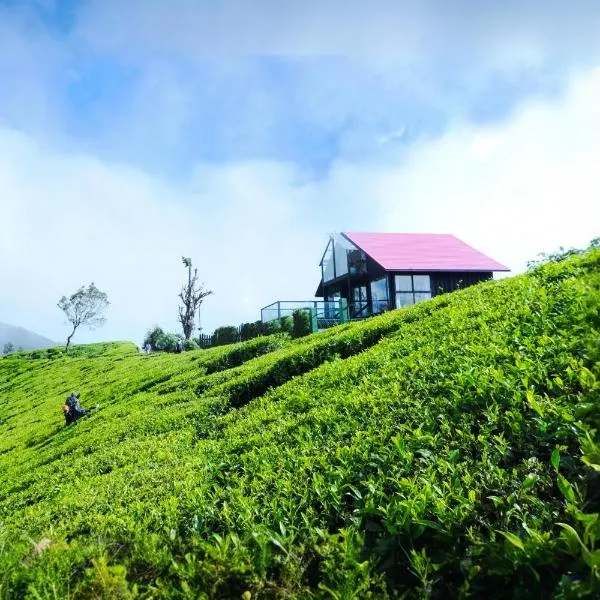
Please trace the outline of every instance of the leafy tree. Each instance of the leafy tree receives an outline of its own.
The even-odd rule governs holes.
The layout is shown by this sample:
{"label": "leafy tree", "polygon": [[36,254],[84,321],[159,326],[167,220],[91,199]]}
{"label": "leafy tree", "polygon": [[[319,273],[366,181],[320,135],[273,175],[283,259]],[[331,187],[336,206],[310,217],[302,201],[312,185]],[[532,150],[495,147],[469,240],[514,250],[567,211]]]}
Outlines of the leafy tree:
{"label": "leafy tree", "polygon": [[3,350],[3,354],[6,355],[10,354],[10,353],[14,352],[14,345],[12,342],[8,342],[4,344]]}
{"label": "leafy tree", "polygon": [[65,351],[68,352],[72,337],[80,326],[87,326],[91,329],[104,324],[106,320],[102,313],[103,313],[110,303],[109,302],[106,293],[100,291],[92,281],[88,287],[82,286],[74,294],[69,297],[63,296],[58,303],[57,306],[65,312],[68,321],[73,327],[71,334],[68,336],[66,344]]}
{"label": "leafy tree", "polygon": [[195,268],[192,276],[192,258],[182,257],[183,264],[188,270],[188,283],[182,287],[179,297],[184,305],[179,306],[179,315],[178,319],[182,326],[184,337],[188,341],[193,333],[195,316],[204,298],[212,294],[213,291],[206,289],[203,284],[197,286],[197,270]]}
{"label": "leafy tree", "polygon": [[149,345],[153,351],[176,352],[177,343],[182,339],[181,334],[177,334],[166,332],[158,326],[156,326],[149,330],[146,335],[143,342],[143,346]]}

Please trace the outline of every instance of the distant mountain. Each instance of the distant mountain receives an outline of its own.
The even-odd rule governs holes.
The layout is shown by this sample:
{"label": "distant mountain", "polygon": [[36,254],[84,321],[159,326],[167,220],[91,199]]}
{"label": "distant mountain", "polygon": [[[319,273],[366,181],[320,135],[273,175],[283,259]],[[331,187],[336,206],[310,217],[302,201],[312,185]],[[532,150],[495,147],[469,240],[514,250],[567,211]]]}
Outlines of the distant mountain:
{"label": "distant mountain", "polygon": [[16,327],[0,322],[0,357],[5,344],[11,342],[16,350],[20,348],[24,350],[29,350],[46,348],[58,345],[57,343],[47,338],[25,329],[21,327]]}

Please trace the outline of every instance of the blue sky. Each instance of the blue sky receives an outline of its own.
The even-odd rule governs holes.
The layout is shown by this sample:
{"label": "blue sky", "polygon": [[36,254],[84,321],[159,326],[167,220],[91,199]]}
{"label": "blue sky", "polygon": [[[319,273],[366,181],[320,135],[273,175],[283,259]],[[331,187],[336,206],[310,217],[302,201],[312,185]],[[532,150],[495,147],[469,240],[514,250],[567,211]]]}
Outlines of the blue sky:
{"label": "blue sky", "polygon": [[0,175],[4,190],[0,199],[0,319],[61,340],[66,330],[55,305],[59,297],[92,280],[113,299],[106,327],[80,339],[139,339],[154,322],[174,330],[181,254],[193,256],[204,280],[217,293],[205,304],[205,328],[256,319],[261,306],[279,298],[312,296],[318,276],[316,265],[329,232],[342,230],[449,231],[518,271],[538,252],[585,242],[599,233],[598,176],[594,161],[600,152],[599,127],[600,8],[596,2],[508,2],[485,5],[472,1],[444,2],[272,1],[114,0],[0,0]]}

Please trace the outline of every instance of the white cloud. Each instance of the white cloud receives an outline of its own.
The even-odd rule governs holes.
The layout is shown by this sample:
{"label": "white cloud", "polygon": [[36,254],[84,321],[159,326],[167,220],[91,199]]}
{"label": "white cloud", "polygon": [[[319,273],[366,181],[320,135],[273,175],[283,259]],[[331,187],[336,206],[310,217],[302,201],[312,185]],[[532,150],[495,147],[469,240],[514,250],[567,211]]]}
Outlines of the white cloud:
{"label": "white cloud", "polygon": [[450,4],[445,0],[425,0],[418,2],[395,0],[377,0],[370,2],[359,0],[288,0],[283,2],[234,0],[197,2],[193,0],[131,0],[126,3],[116,0],[94,0],[85,6],[77,30],[78,36],[100,49],[119,52],[128,51],[130,57],[158,50],[202,58],[261,54],[287,56],[337,55],[399,60],[407,64],[419,64],[432,57],[448,59],[460,57],[474,63],[481,60],[490,68],[539,66],[549,55],[562,52],[583,55],[592,47],[598,49],[597,31],[600,20],[600,9],[594,1],[579,0],[566,6],[563,2],[537,0],[484,3],[473,0],[459,0]]}
{"label": "white cloud", "polygon": [[62,78],[61,69],[68,54],[68,50],[48,33],[38,21],[30,16],[27,12],[12,11],[0,5],[0,125],[7,123],[15,123],[29,131],[37,128],[54,129],[57,124],[52,120],[58,109],[53,90]]}
{"label": "white cloud", "polygon": [[389,230],[410,229],[452,232],[520,272],[539,251],[552,251],[561,246],[582,246],[600,234],[600,78],[600,69],[574,78],[566,96],[552,104],[536,103],[524,106],[514,118],[505,124],[486,128],[458,124],[437,140],[416,144],[403,168],[378,180],[376,199],[382,200],[381,224]]}
{"label": "white cloud", "polygon": [[0,128],[0,282],[0,318],[55,338],[63,336],[62,318],[55,304],[59,297],[92,280],[109,295],[112,302],[106,329],[80,336],[80,340],[127,338],[139,341],[146,328],[156,322],[175,329],[176,295],[185,275],[180,255],[192,256],[205,282],[218,293],[203,306],[205,328],[259,318],[259,307],[277,299],[311,298],[318,280],[317,264],[328,232],[338,230],[437,231],[452,233],[519,272],[539,251],[551,251],[562,245],[583,245],[600,232],[600,71],[575,77],[565,97],[553,104],[531,103],[505,124],[485,129],[459,123],[438,140],[418,142],[408,156],[386,165],[336,163],[326,179],[297,186],[298,173],[290,163],[261,162],[226,165],[198,165],[189,181],[177,185],[139,170],[101,161],[91,156],[62,153],[21,133]]}
{"label": "white cloud", "polygon": [[283,181],[292,179],[290,166],[261,164],[198,169],[192,182],[183,189],[137,170],[103,163],[91,157],[58,153],[19,133],[0,130],[0,179],[4,183],[0,201],[0,281],[0,307],[4,321],[20,324],[55,338],[62,336],[61,316],[55,305],[58,298],[93,280],[111,299],[108,325],[97,333],[81,335],[81,339],[132,338],[140,341],[145,329],[155,323],[175,329],[176,296],[185,277],[180,256],[192,256],[201,277],[217,294],[206,301],[202,317],[207,328],[259,318],[259,308],[287,292],[296,295],[315,288],[320,233],[303,231],[299,218],[303,191],[290,194]]}

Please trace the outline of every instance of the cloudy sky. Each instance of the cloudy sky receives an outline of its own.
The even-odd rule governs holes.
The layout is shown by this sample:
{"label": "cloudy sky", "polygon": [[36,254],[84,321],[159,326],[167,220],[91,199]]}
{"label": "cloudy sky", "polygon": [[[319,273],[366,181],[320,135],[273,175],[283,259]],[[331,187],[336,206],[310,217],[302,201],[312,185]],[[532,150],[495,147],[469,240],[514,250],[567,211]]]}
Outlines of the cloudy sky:
{"label": "cloudy sky", "polygon": [[78,341],[128,339],[138,342],[153,323],[176,330],[177,294],[185,276],[181,255],[192,257],[202,279],[215,293],[203,306],[204,329],[258,319],[260,307],[277,299],[310,299],[319,280],[318,262],[330,231],[450,232],[519,273],[531,257],[564,246],[581,246],[600,234],[600,5],[593,0],[480,2],[473,0],[395,0],[0,0],[0,321],[20,325],[57,340],[65,339],[67,328],[55,302],[93,280],[112,301],[104,329],[78,334]]}

